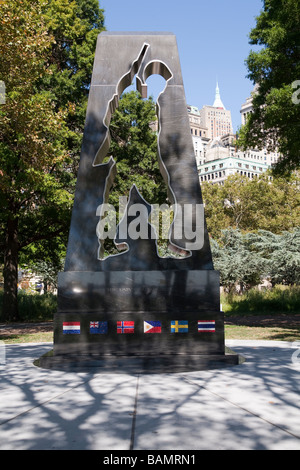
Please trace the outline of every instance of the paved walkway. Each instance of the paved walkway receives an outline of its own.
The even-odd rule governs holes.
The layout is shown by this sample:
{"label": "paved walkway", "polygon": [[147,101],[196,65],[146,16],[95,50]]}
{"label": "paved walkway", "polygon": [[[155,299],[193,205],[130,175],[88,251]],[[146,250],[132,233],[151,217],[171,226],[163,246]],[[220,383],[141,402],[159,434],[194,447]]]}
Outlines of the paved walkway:
{"label": "paved walkway", "polygon": [[33,361],[52,348],[51,343],[1,346],[0,359],[5,356],[6,363],[0,366],[0,450],[49,450],[53,449],[74,450],[216,450],[254,450],[258,449],[275,450],[300,450],[300,352],[292,348],[292,343],[265,341],[231,341],[225,342],[234,351],[246,357],[246,362],[240,365],[216,370],[171,374],[134,375],[125,373],[100,373],[96,371],[76,373],[42,369],[33,365]]}

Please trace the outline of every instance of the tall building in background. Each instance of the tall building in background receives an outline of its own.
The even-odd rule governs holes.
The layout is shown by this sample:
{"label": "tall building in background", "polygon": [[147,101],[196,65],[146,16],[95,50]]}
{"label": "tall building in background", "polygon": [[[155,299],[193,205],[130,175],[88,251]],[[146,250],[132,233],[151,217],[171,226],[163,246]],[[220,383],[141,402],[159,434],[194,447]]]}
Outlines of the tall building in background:
{"label": "tall building in background", "polygon": [[204,126],[202,125],[200,112],[198,108],[194,106],[187,106],[188,111],[189,115],[189,119],[191,131],[191,134],[196,137],[208,138],[208,129]]}
{"label": "tall building in background", "polygon": [[212,139],[224,136],[224,135],[233,133],[231,114],[230,110],[226,109],[221,99],[219,87],[217,82],[214,102],[212,106],[206,105],[200,110],[201,122],[202,126],[208,129],[207,138]]}
{"label": "tall building in background", "polygon": [[245,103],[242,104],[240,112],[241,112],[241,119],[242,125],[245,125],[247,120],[247,116],[252,112],[252,97],[248,97],[245,102]]}
{"label": "tall building in background", "polygon": [[[195,106],[188,106],[188,110],[190,122],[191,132],[193,139],[196,160],[200,182],[208,181],[212,183],[224,184],[224,182],[227,177],[236,173],[250,178],[254,178],[259,176],[277,162],[279,155],[277,152],[267,152],[267,150],[250,149],[243,151],[237,149],[234,142],[236,137],[232,130],[231,115],[230,111],[226,110],[221,99],[219,87],[217,83],[214,106],[205,106],[199,111]],[[241,119],[243,125],[246,122],[247,116],[252,110],[252,97],[249,97],[241,107]]]}
{"label": "tall building in background", "polygon": [[214,107],[218,108],[225,109],[225,107],[221,99],[219,87],[217,81],[215,96],[215,100],[213,106]]}
{"label": "tall building in background", "polygon": [[256,93],[258,89],[258,85],[255,85],[253,92],[252,91],[251,96],[246,99],[245,103],[242,104],[240,112],[241,114],[241,119],[242,125],[245,125],[247,120],[247,116],[251,113],[253,112],[253,105],[252,103],[253,99],[253,95],[256,94]]}

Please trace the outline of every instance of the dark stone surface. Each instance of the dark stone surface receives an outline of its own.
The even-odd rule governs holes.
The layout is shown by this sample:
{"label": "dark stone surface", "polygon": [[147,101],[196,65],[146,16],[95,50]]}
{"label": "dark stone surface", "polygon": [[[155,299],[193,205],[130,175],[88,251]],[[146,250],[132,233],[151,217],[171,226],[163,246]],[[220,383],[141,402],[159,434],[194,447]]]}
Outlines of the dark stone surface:
{"label": "dark stone surface", "polygon": [[[204,216],[199,223],[194,208],[204,205],[197,171],[175,36],[167,33],[100,33],[98,40],[84,134],[64,272],[58,276],[58,310],[54,318],[54,357],[42,360],[43,364],[71,367],[77,362],[78,366],[99,367],[103,370],[107,367],[117,368],[119,357],[136,369],[150,370],[155,364],[155,370],[178,371],[188,368],[192,370],[238,363],[238,356],[225,354],[224,337],[224,316],[220,310],[219,273],[214,271],[208,235]],[[132,187],[125,215],[117,229],[114,241],[117,247],[125,246],[127,251],[101,260],[103,245],[96,232],[100,215],[98,211],[100,205],[106,202],[118,167],[111,157],[107,164],[102,162],[110,147],[109,123],[121,94],[136,75],[138,88],[145,96],[147,78],[154,73],[160,73],[166,80],[166,86],[157,103],[159,127],[158,140],[158,162],[168,189],[169,200],[175,207],[173,224],[170,231],[169,242],[175,251],[185,253],[184,257],[159,258],[152,225],[147,221],[152,207],[141,198],[137,187]],[[124,235],[124,224],[130,225],[129,209],[135,202],[147,208],[143,215],[148,237],[134,239]],[[196,240],[203,240],[197,246],[183,229],[181,238],[177,230],[187,213],[192,214],[191,220]],[[105,322],[105,334],[91,334],[89,322]],[[117,322],[132,321],[135,329],[125,334],[118,333]],[[154,333],[144,332],[145,322],[160,322],[160,331]],[[214,321],[214,331],[198,331],[198,321]],[[76,323],[76,334],[65,334],[64,323]],[[171,321],[186,322],[186,330],[182,324],[177,333],[171,330]],[[135,358],[136,362],[128,362],[128,358]],[[188,203],[193,209],[186,209]],[[179,208],[183,210],[181,219]]]}
{"label": "dark stone surface", "polygon": [[91,312],[107,313],[130,312],[142,313],[147,312],[154,312],[161,313],[165,312],[182,313],[191,311],[200,312],[212,311],[218,312],[220,308],[219,279],[218,271],[162,271],[120,271],[96,272],[67,272],[59,274],[59,285],[58,312],[74,312],[78,313]]}
{"label": "dark stone surface", "polygon": [[[218,273],[214,271],[113,271],[109,272],[67,272],[59,274],[59,296],[58,313],[55,318],[54,331],[54,354],[82,353],[151,355],[170,354],[224,354],[224,317],[220,311],[219,280]],[[108,329],[106,334],[90,335],[89,324],[95,321],[107,321]],[[117,321],[134,321],[134,334],[117,334]],[[80,335],[63,335],[63,322],[80,322]],[[188,333],[171,333],[171,321],[184,320],[188,322]],[[198,320],[215,320],[215,332],[198,332]],[[144,321],[161,321],[161,333],[144,333]]]}
{"label": "dark stone surface", "polygon": [[[171,313],[167,314],[139,314],[132,312],[131,314],[117,313],[109,315],[93,314],[86,312],[84,314],[62,313],[57,317],[54,327],[54,353],[59,355],[82,354],[133,356],[150,356],[173,355],[206,355],[210,354],[219,355],[224,355],[225,351],[224,344],[224,330],[223,326],[224,318],[222,313],[209,313],[201,314],[193,312],[187,312],[183,315]],[[62,325],[64,321],[80,321],[81,327],[80,335],[62,335]],[[89,327],[90,321],[107,321],[108,318],[108,334],[90,334]],[[215,332],[200,333],[197,329],[198,320],[215,320]],[[144,333],[144,321],[161,320],[161,333]],[[123,334],[117,333],[117,321],[134,321],[134,333]],[[171,321],[184,320],[188,322],[188,333],[171,333]]]}
{"label": "dark stone surface", "polygon": [[[166,80],[166,86],[157,103],[159,124],[158,145],[158,159],[161,171],[167,186],[170,202],[176,206],[180,205],[184,208],[184,204],[203,204],[190,129],[177,45],[175,35],[167,33],[118,33],[104,32],[99,35],[96,51],[80,160],[65,266],[65,271],[100,271],[107,268],[108,263],[104,264],[100,259],[101,248],[96,233],[96,227],[100,217],[96,215],[97,208],[106,201],[118,167],[112,158],[106,163],[102,163],[109,149],[110,138],[109,127],[111,116],[116,108],[121,94],[131,83],[136,73],[138,87],[145,89],[147,77],[154,73],[160,73]],[[189,256],[180,263],[175,259],[164,260],[165,269],[213,269],[210,247],[205,221],[197,229],[203,239],[201,248],[191,249],[191,240],[185,238],[177,239],[172,232],[169,240],[175,249],[179,248],[189,252]],[[152,256],[143,261],[143,270],[157,268],[158,257],[156,251],[152,249]],[[124,259],[120,257],[112,260],[112,269],[124,270]],[[176,213],[173,228],[179,222]],[[139,262],[144,259],[141,252]]]}
{"label": "dark stone surface", "polygon": [[246,358],[230,350],[223,355],[198,355],[194,354],[188,355],[179,355],[133,356],[105,356],[82,355],[79,357],[75,355],[62,356],[44,355],[40,359],[35,361],[35,365],[41,367],[49,369],[71,372],[81,372],[113,374],[123,374],[180,373],[211,369],[220,369],[235,366],[244,363]]}

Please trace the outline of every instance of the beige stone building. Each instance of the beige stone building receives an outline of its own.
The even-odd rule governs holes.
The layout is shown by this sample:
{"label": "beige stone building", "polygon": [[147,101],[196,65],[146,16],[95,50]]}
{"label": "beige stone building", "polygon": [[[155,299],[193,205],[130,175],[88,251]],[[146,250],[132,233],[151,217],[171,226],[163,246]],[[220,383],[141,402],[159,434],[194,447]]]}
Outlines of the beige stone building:
{"label": "beige stone building", "polygon": [[266,171],[278,160],[278,153],[269,153],[265,150],[250,149],[244,152],[237,149],[230,137],[226,135],[221,138],[220,137],[212,140],[205,146],[202,159],[197,158],[195,151],[197,165],[200,182],[208,181],[214,184],[223,184],[227,177],[234,174],[239,174],[247,177],[251,179],[255,178],[262,174]]}
{"label": "beige stone building", "polygon": [[220,92],[218,84],[217,83],[216,89],[215,100],[212,106],[206,105],[200,110],[201,122],[202,126],[208,129],[207,137],[210,139],[214,139],[218,137],[221,137],[227,134],[232,134],[233,132],[231,114],[230,110],[226,109],[221,99]]}
{"label": "beige stone building", "polygon": [[[231,115],[230,111],[226,110],[221,99],[218,85],[217,84],[215,101],[213,106],[205,106],[199,111],[197,107],[188,106],[188,110],[196,160],[200,182],[208,181],[212,183],[224,184],[225,179],[229,176],[237,173],[250,178],[255,178],[262,174],[276,163],[279,157],[277,152],[269,152],[265,149],[260,150],[256,149],[249,149],[246,151],[241,151],[235,147],[235,141],[236,137],[232,130]],[[252,109],[252,97],[249,97],[241,107],[241,119],[243,125]]]}
{"label": "beige stone building", "polygon": [[191,134],[196,137],[207,138],[208,138],[208,129],[204,126],[201,123],[201,117],[200,112],[198,108],[193,106],[188,106],[187,109],[188,109],[190,126],[191,130]]}
{"label": "beige stone building", "polygon": [[253,109],[252,104],[253,96],[256,92],[258,88],[258,85],[255,85],[253,92],[252,91],[251,96],[246,99],[245,103],[242,104],[240,112],[241,114],[241,119],[242,125],[245,125],[247,120],[247,116],[251,113],[252,113]]}

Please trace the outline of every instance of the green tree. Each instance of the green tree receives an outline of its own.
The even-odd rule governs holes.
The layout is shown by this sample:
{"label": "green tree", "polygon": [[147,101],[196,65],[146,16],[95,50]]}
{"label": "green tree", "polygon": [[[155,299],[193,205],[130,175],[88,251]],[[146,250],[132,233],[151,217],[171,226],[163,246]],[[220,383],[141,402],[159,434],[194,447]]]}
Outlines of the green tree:
{"label": "green tree", "polygon": [[286,231],[290,231],[294,228],[300,225],[300,203],[299,176],[296,172],[288,177],[278,176],[271,178],[270,174],[266,173],[255,179],[250,179],[241,175],[235,175],[231,176],[225,180],[224,185],[212,185],[208,183],[204,183],[202,187],[208,230],[210,234],[214,239],[218,240],[221,235],[221,230],[229,228],[239,229],[244,232],[255,231],[260,229],[270,231],[277,234]]}
{"label": "green tree", "polygon": [[[102,26],[103,16],[97,1],[33,0],[9,0],[0,4],[1,15],[0,34],[0,78],[6,84],[6,101],[0,108],[0,194],[1,212],[0,221],[2,261],[4,265],[4,299],[3,309],[6,320],[18,319],[17,297],[18,263],[21,254],[26,263],[26,253],[39,251],[35,246],[46,240],[65,242],[69,227],[73,193],[80,145],[84,123],[84,110],[86,105],[96,37]],[[43,252],[41,261],[49,258],[49,253]],[[50,249],[51,244],[43,243],[44,250]]]}
{"label": "green tree", "polygon": [[277,146],[282,157],[274,169],[279,173],[289,173],[293,170],[299,168],[300,130],[300,101],[299,97],[300,79],[300,5],[298,0],[264,0],[264,6],[263,10],[256,20],[256,25],[250,33],[250,44],[262,46],[259,51],[251,51],[247,59],[248,77],[257,85],[253,98],[253,112],[249,116],[246,125],[240,129],[238,141],[240,146],[244,148],[266,147],[270,150],[274,150]]}
{"label": "green tree", "polygon": [[66,114],[65,121],[70,132],[67,143],[70,156],[68,171],[75,175],[77,174],[87,103],[97,39],[99,33],[104,30],[104,11],[100,8],[98,0],[45,0],[42,6],[43,17],[49,33],[54,37],[51,47],[51,52],[48,57],[47,64],[48,74],[42,76],[37,84],[41,89],[50,91],[53,103],[55,103],[56,109],[63,108]]}
{"label": "green tree", "polygon": [[46,294],[48,287],[54,289],[58,287],[58,273],[64,270],[65,252],[66,251],[67,239],[65,231],[61,236],[57,236],[37,241],[26,246],[20,251],[19,259],[19,263],[22,269],[36,274],[43,280],[44,286],[44,291]]}
{"label": "green tree", "polygon": [[[157,150],[157,137],[156,133],[150,125],[156,121],[155,103],[151,97],[146,100],[142,99],[140,94],[136,90],[123,94],[120,100],[118,109],[115,112],[110,124],[110,130],[112,139],[110,149],[108,155],[113,157],[116,162],[117,172],[116,177],[109,198],[109,203],[118,209],[119,205],[119,196],[128,196],[131,187],[134,183],[144,199],[151,204],[163,204],[167,202],[167,188],[159,169]],[[113,244],[107,240],[106,243],[106,249],[110,255],[113,251]],[[162,247],[164,242],[160,239],[160,247]]]}
{"label": "green tree", "polygon": [[4,266],[4,292],[3,309],[6,319],[13,320],[18,318],[17,301],[18,260],[21,248],[47,232],[47,237],[61,232],[65,227],[66,208],[70,205],[70,199],[61,185],[58,177],[59,169],[67,157],[65,150],[65,142],[67,131],[64,122],[64,114],[62,110],[55,111],[49,93],[43,91],[35,92],[35,82],[46,73],[44,64],[53,40],[41,18],[41,4],[37,1],[31,2],[10,0],[1,5],[0,64],[0,75],[6,86],[6,99],[0,110],[0,192],[1,214],[0,220],[1,238],[1,250]]}
{"label": "green tree", "polygon": [[222,235],[218,242],[212,239],[212,252],[215,270],[220,271],[220,283],[231,293],[238,285],[241,292],[257,285],[264,275],[266,267],[262,262],[260,254],[251,246],[251,242],[246,235],[241,233],[238,229],[227,229],[222,231]]}
{"label": "green tree", "polygon": [[[37,90],[47,90],[51,97],[52,102],[56,110],[64,109],[64,121],[68,131],[65,147],[69,157],[64,163],[60,177],[65,189],[73,194],[75,189],[88,97],[97,39],[99,33],[104,30],[104,15],[98,0],[47,0],[42,3],[43,17],[49,33],[53,38],[50,53],[47,58],[47,73],[42,75],[36,83]],[[20,261],[33,270],[44,276],[46,282],[55,286],[55,276],[62,268],[66,247],[68,230],[67,227],[65,233],[54,238],[37,241],[22,250]]]}
{"label": "green tree", "polygon": [[117,205],[119,194],[124,195],[128,195],[132,184],[136,184],[143,197],[150,203],[156,203],[160,204],[166,201],[166,187],[159,169],[157,153],[157,138],[156,133],[151,127],[151,123],[156,122],[155,103],[151,97],[146,100],[142,99],[140,94],[135,91],[123,94],[118,108],[115,112],[110,124],[110,130],[112,138],[109,155],[112,155],[117,164],[117,174],[110,197],[111,203]]}
{"label": "green tree", "polygon": [[300,255],[299,251],[300,241],[300,228],[298,227],[290,232],[284,232],[280,234],[275,234],[268,231],[261,230],[256,234],[248,234],[248,239],[252,247],[258,254],[261,258],[261,262],[265,267],[265,271],[270,280],[273,285],[279,284],[292,285],[294,284],[299,285],[300,281]]}
{"label": "green tree", "polygon": [[299,285],[300,281],[300,255],[299,251],[300,237],[300,229],[298,227],[290,232],[284,232],[276,234],[266,230],[260,230],[256,233],[243,233],[239,230],[230,228],[222,231],[222,235],[218,241],[212,239],[212,251],[215,269],[220,271],[221,284],[231,293],[238,285],[241,292],[259,284],[263,278],[268,278],[274,287],[276,284],[291,285]]}

